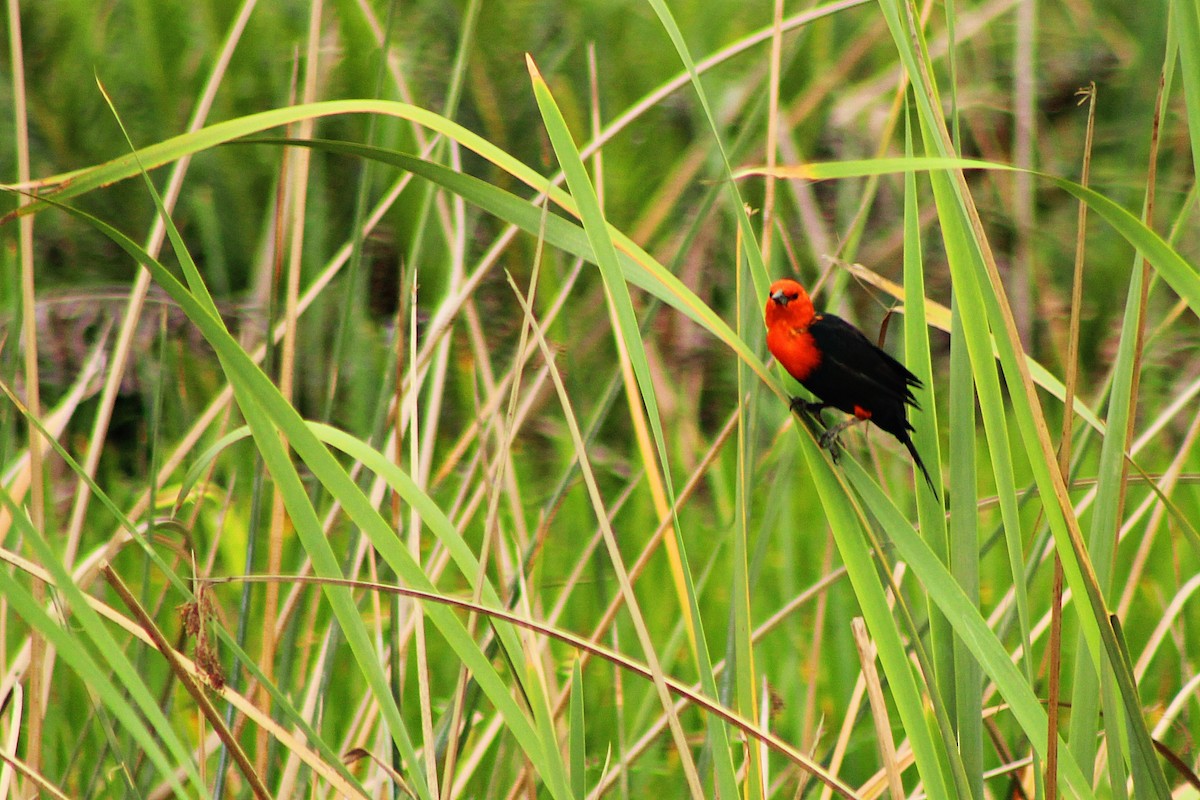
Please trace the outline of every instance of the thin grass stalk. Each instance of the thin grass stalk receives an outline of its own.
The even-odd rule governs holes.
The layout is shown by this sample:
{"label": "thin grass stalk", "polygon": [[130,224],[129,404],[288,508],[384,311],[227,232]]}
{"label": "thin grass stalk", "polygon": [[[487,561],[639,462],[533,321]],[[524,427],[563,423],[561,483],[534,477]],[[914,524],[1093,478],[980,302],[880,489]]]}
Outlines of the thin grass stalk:
{"label": "thin grass stalk", "polygon": [[[484,536],[479,559],[479,571],[473,602],[480,603],[484,574],[489,561],[488,554],[494,542],[498,544],[501,539],[498,518],[503,483],[510,477],[511,450],[516,433],[518,402],[526,357],[522,355],[515,359],[512,370],[506,378],[508,385],[508,402],[503,418],[496,412],[493,427],[495,432],[496,446],[491,474],[487,482],[487,506],[484,524]],[[540,235],[537,240],[532,269],[525,305],[533,309],[543,255],[544,237]],[[516,353],[531,355],[536,345],[529,342],[532,319],[523,318]],[[489,371],[485,348],[477,347],[477,357],[482,361],[490,395],[500,399],[502,393]],[[465,699],[467,675],[464,671],[460,676],[460,689],[455,698]],[[453,760],[455,747],[447,747],[446,762],[448,766]],[[451,737],[458,737],[458,727],[456,723],[449,729]],[[468,618],[468,630],[474,630],[475,615]],[[455,715],[462,715],[462,702],[456,702]],[[485,453],[486,442],[481,439],[479,445],[481,456]],[[548,210],[548,203],[542,204],[543,224]],[[446,783],[450,776],[447,768]]]}
{"label": "thin grass stalk", "polygon": [[[289,188],[286,220],[280,220],[290,233],[286,267],[283,272],[283,312],[284,334],[280,351],[278,379],[280,393],[288,403],[293,403],[298,322],[298,300],[304,241],[311,153],[307,148],[298,148],[289,162],[285,180]],[[323,0],[312,0],[310,5],[303,80],[301,90],[304,103],[316,101]],[[267,585],[263,605],[263,622],[259,661],[267,682],[274,682],[277,641],[274,631],[274,623],[278,611],[279,585]],[[282,496],[277,486],[272,494],[271,521],[268,529],[267,572],[277,574],[281,571],[283,545],[288,529]],[[269,742],[266,732],[260,728],[257,732],[255,744],[255,769],[258,774],[268,774],[270,761]],[[295,134],[300,139],[311,139],[316,125],[313,119],[299,121]],[[261,686],[259,700],[264,714],[270,714],[270,696]],[[286,435],[281,432],[280,441],[284,450],[288,447]],[[276,259],[283,260],[283,250],[276,252]]]}
{"label": "thin grass stalk", "polygon": [[[781,72],[784,5],[783,0],[776,0],[773,4],[772,31],[769,60],[768,107],[766,126],[765,160],[770,170],[775,166],[778,153],[780,72]],[[775,219],[775,196],[776,186],[773,178],[767,177],[764,186],[764,197],[762,215],[762,231],[761,236],[763,261],[770,266]]]}
{"label": "thin grass stalk", "polygon": [[[812,636],[806,662],[806,674],[817,676],[823,658],[828,609],[828,593],[821,593],[818,597],[812,620]],[[811,752],[815,750],[819,742],[819,729],[816,721],[817,711],[817,681],[811,679],[806,687],[800,740],[801,746],[805,751]],[[824,552],[819,575],[828,575],[834,572],[833,561],[835,547],[832,538],[827,534],[825,538]]]}
{"label": "thin grass stalk", "polygon": [[[432,430],[428,433],[424,459],[419,456],[417,398],[418,385],[415,380],[419,363],[416,326],[418,273],[424,260],[425,233],[429,218],[436,206],[447,241],[453,243],[459,236],[459,246],[451,245],[452,252],[458,254],[450,277],[452,286],[459,275],[463,248],[461,238],[465,233],[465,225],[453,225],[442,194],[433,183],[424,186],[420,208],[414,225],[416,233],[408,252],[408,262],[412,277],[409,352],[410,376],[407,397],[409,408],[410,462],[412,474],[422,489],[428,479],[428,464],[432,458],[432,449],[435,443],[437,414],[429,414]],[[423,611],[413,603],[419,697],[424,745],[422,751],[433,794],[438,794],[437,760],[440,740],[434,737]],[[454,62],[448,82],[442,114],[450,120],[456,115],[465,76],[466,65],[476,33],[480,3],[472,0],[464,11]],[[415,507],[410,509],[409,547],[415,560],[419,559],[421,526],[418,511]],[[396,460],[399,464],[402,432],[400,421],[400,373],[397,369],[396,425],[395,432]],[[456,705],[452,714],[445,721],[452,736],[457,734],[457,715],[462,710]],[[480,560],[477,577],[481,582],[487,565],[486,545],[491,539],[490,531]],[[445,142],[437,141],[431,155],[436,160],[445,149]],[[448,754],[445,763],[447,775],[441,786],[445,789],[454,757]],[[444,341],[439,350],[443,369],[448,354]],[[400,498],[393,494],[394,513],[398,516]],[[432,404],[441,394],[432,391],[427,401]],[[457,159],[457,147],[451,150],[451,160]],[[399,677],[400,662],[398,658],[394,666]],[[468,628],[468,635],[473,634],[473,625]],[[461,209],[461,199],[455,207]],[[479,582],[476,592],[483,586]]]}
{"label": "thin grass stalk", "polygon": [[[1078,353],[1080,314],[1082,309],[1083,275],[1087,222],[1087,204],[1080,201],[1077,219],[1077,235],[1072,285],[1071,310],[1066,360],[1065,390],[1062,432],[1059,447],[1059,469],[1065,480],[1069,475],[1078,365]],[[1051,631],[1048,649],[1048,734],[1045,787],[1047,800],[1055,800],[1058,792],[1058,743],[1059,735],[1062,621],[1063,570],[1060,556],[1055,551],[1051,598]],[[1093,81],[1084,98],[1088,103],[1088,115],[1080,182],[1085,187],[1089,181],[1096,106],[1096,87]]]}
{"label": "thin grass stalk", "polygon": [[[457,688],[453,693],[449,715],[442,718],[442,733],[433,740],[427,740],[425,747],[443,758],[441,784],[443,796],[447,796],[453,783],[463,728],[463,709],[469,677],[465,670],[460,670]],[[422,488],[428,489],[431,482],[433,450],[436,443],[436,422],[440,415],[434,408],[435,401],[440,406],[449,354],[448,340],[440,352],[441,356],[434,383],[429,394],[427,416],[433,430],[427,433],[425,453],[421,463],[420,478]],[[476,576],[477,586],[473,596],[476,601],[482,600],[480,591],[485,575],[484,571],[489,560],[486,554],[486,549],[494,535],[490,492],[489,495],[489,517],[485,524],[484,544],[479,557],[480,566]],[[502,430],[503,435],[511,437],[513,426],[517,425],[515,402],[519,377],[514,377],[513,386],[514,405]],[[453,282],[460,281],[464,246],[455,247]],[[412,357],[415,369],[416,311],[414,302],[410,335],[414,343]],[[467,304],[467,316],[474,334],[473,304]],[[472,636],[475,631],[475,620],[468,617],[467,630]],[[487,481],[488,486],[499,491],[499,477],[494,481]],[[497,448],[501,458],[508,459],[507,448]],[[476,358],[486,361],[483,353],[476,347]],[[467,225],[463,224],[454,226],[459,231],[465,231]],[[456,209],[461,210],[461,199],[456,197]],[[502,474],[506,461],[496,467]],[[484,452],[481,441],[480,454]]]}
{"label": "thin grass stalk", "polygon": [[[434,733],[429,664],[423,609],[417,604],[410,604],[409,612],[413,616],[417,690],[421,733],[424,744],[420,753],[430,794],[435,797],[439,796],[439,782]],[[404,397],[404,403],[408,408],[408,426],[407,430],[409,471],[421,488],[420,456],[422,431],[419,419],[418,398],[420,386],[415,379],[417,371],[417,316],[418,270],[414,264],[410,271],[411,283],[408,288],[409,302],[408,369],[414,380],[409,381],[408,390]],[[422,524],[419,509],[410,506],[408,525],[408,547],[414,561],[420,561]],[[397,413],[396,442],[398,451],[403,438]],[[394,652],[396,666],[401,662],[398,653]],[[396,642],[396,651],[400,651],[401,643]],[[399,503],[399,497],[393,494],[394,502]]]}
{"label": "thin grass stalk", "polygon": [[[625,278],[620,271],[615,244],[619,240],[623,248],[628,247],[625,238],[614,236],[600,212],[594,192],[571,136],[548,88],[530,57],[527,63],[543,120],[578,207],[585,231],[604,280],[606,295],[618,323],[618,328],[645,407],[645,414],[654,438],[666,500],[674,494],[657,402]],[[682,532],[676,518],[675,533],[689,616],[684,619],[691,638],[698,671],[703,678],[712,674],[706,639],[699,615],[695,591],[685,560]],[[734,781],[724,729],[713,723],[709,729],[720,791],[726,795],[735,792]],[[670,714],[670,704],[658,672],[658,661],[647,652],[656,676],[656,691],[664,707]],[[680,753],[693,792],[700,787],[691,780],[696,776],[685,746]],[[658,466],[647,471],[653,482],[659,480]],[[673,723],[673,733],[682,746],[682,731]],[[638,631],[644,647],[650,645],[642,630]],[[747,227],[746,210],[738,208]],[[634,618],[638,619],[635,607],[631,606]]]}
{"label": "thin grass stalk", "polygon": [[[751,498],[753,494],[752,473],[754,461],[750,443],[756,440],[757,418],[752,412],[751,392],[758,389],[759,384],[745,364],[738,361],[738,375],[737,454],[732,572],[730,591],[730,633],[732,641],[727,644],[728,660],[735,667],[725,675],[735,681],[736,707],[744,715],[751,718],[757,713],[759,678],[751,635],[753,627],[749,557],[751,531],[754,527],[750,517]],[[739,230],[736,263],[737,286],[735,296],[741,300],[737,305],[736,324],[739,335],[746,341],[751,337],[751,325],[759,325],[757,303],[749,302],[756,296],[744,286],[746,274],[741,256],[742,250]],[[765,797],[766,783],[763,776],[767,763],[758,748],[747,742],[744,746],[745,778],[742,786],[743,796],[748,800]]]}
{"label": "thin grass stalk", "polygon": [[[626,328],[621,318],[620,304],[606,284],[607,305],[617,357],[630,419],[638,452],[645,467],[645,475],[654,505],[660,518],[670,518],[672,503],[668,496],[674,493],[670,485],[670,465],[664,448],[654,449],[661,439],[660,425],[647,419],[648,414],[657,417],[657,409],[644,408],[643,404],[651,402],[647,395],[652,382],[640,379],[631,352],[631,345],[621,333]],[[705,660],[699,652],[697,628],[701,623],[690,597],[685,565],[680,545],[681,537],[667,537],[662,544],[668,559],[677,598],[692,652],[699,661]]]}
{"label": "thin grass stalk", "polygon": [[[1134,707],[1127,688],[1117,683],[1121,668],[1127,668],[1132,676],[1132,664],[1117,615],[1109,615],[1123,658],[1117,667],[1115,676],[1102,669],[1101,680],[1106,736],[1099,755],[1108,756],[1111,743],[1120,743],[1120,753],[1131,752],[1129,770],[1122,758],[1108,757],[1110,787],[1115,798],[1124,798],[1130,789],[1163,800],[1169,796],[1156,753],[1139,747],[1141,733],[1149,743],[1140,703]],[[1141,281],[1132,356],[1132,379],[1129,385],[1128,404],[1124,443],[1133,440],[1138,405],[1142,361],[1145,353],[1147,307],[1152,273],[1149,258],[1141,255]],[[1169,64],[1164,66],[1159,85],[1152,124],[1144,217],[1145,225],[1153,231],[1157,184],[1157,169],[1162,111],[1169,93],[1176,48],[1168,34],[1167,52]],[[1128,462],[1121,457],[1115,512],[1116,521],[1123,517],[1128,485]],[[1133,721],[1131,730],[1120,723],[1121,711]],[[1106,450],[1114,437],[1107,437],[1100,453],[1103,462]],[[1111,593],[1110,586],[1101,584],[1107,595]],[[1120,403],[1127,402],[1122,395]]]}
{"label": "thin grass stalk", "polygon": [[[40,402],[34,264],[34,241],[33,220],[22,220],[18,230],[20,274],[21,337],[24,343],[25,401],[31,415],[27,430],[30,483],[29,515],[34,530],[45,531],[45,475],[43,465],[44,446],[33,420],[41,418],[42,411]],[[42,772],[42,735],[49,686],[47,670],[53,665],[53,651],[41,636],[32,631],[28,679],[25,764],[33,774]],[[18,182],[27,183],[31,178],[24,58],[20,10],[18,0],[8,0],[8,21]],[[45,586],[36,579],[31,586],[34,601],[41,607],[45,599]],[[23,193],[18,195],[18,208],[28,205],[32,200]]]}
{"label": "thin grass stalk", "polygon": [[18,691],[12,702],[12,721],[6,739],[13,744],[0,751],[0,758],[3,762],[3,767],[0,771],[0,795],[8,797],[13,790],[13,784],[18,776],[24,779],[32,792],[41,792],[59,800],[69,800],[69,796],[39,772],[31,768],[27,762],[17,757],[15,744],[21,737],[20,723],[24,713],[23,694]]}
{"label": "thin grass stalk", "polygon": [[[852,691],[846,703],[846,711],[832,749],[827,757],[830,771],[836,774],[840,772],[852,738],[855,733],[857,720],[867,691],[866,678],[860,668]],[[823,786],[818,800],[831,800],[832,792],[829,787]],[[806,785],[806,781],[801,781],[793,796],[794,800],[801,800],[801,791]]]}
{"label": "thin grass stalk", "polygon": [[1016,8],[1013,66],[1013,161],[1019,171],[1012,178],[1012,193],[1013,223],[1017,232],[1013,264],[1009,268],[1007,286],[1020,339],[1026,350],[1032,346],[1033,326],[1037,311],[1031,288],[1039,278],[1034,258],[1035,248],[1036,212],[1033,176],[1025,170],[1033,170],[1037,138],[1036,105],[1038,90],[1036,69],[1037,63],[1037,0],[1020,0]]}
{"label": "thin grass stalk", "polygon": [[551,376],[576,448],[578,463],[603,532],[606,546],[632,621],[665,709],[670,715],[672,733],[692,797],[701,798],[704,794],[688,744],[677,716],[673,713],[673,705],[666,694],[666,684],[653,644],[638,605],[613,532],[607,523],[602,499],[599,494],[565,388],[553,364],[553,355],[532,315],[532,310],[525,306],[517,288],[513,286],[515,295],[530,319],[532,330],[547,362],[551,367]]}
{"label": "thin grass stalk", "polygon": [[[111,419],[112,411],[129,358],[151,280],[148,272],[139,269],[131,289],[110,359],[107,377],[102,388],[84,462],[88,476],[95,477]],[[257,4],[257,0],[244,0],[230,27],[186,128],[189,133],[199,131],[206,122],[235,50]],[[82,481],[77,484],[67,531],[66,564],[74,564],[91,495]],[[164,204],[167,209],[174,209],[192,160],[189,154],[175,161],[164,192]],[[146,249],[154,256],[158,256],[166,236],[166,227],[161,217],[156,217],[147,239]]]}
{"label": "thin grass stalk", "polygon": [[875,651],[864,622],[861,617],[856,617],[851,620],[851,627],[870,706],[876,741],[890,793],[893,800],[900,800],[906,796],[900,773],[895,745],[892,739],[890,720],[878,672],[875,667]]}
{"label": "thin grass stalk", "polygon": [[271,796],[258,773],[221,718],[215,707],[209,702],[204,689],[176,658],[176,654],[151,617],[136,599],[122,580],[107,564],[101,571],[106,580],[137,619],[158,650],[168,662],[173,674],[180,682],[200,709],[202,714],[231,753],[243,777],[249,785],[254,796],[262,800]]}
{"label": "thin grass stalk", "polygon": [[[657,513],[661,519],[673,519],[672,510],[670,468],[664,448],[654,449],[662,437],[657,424],[647,420],[648,412],[657,418],[657,409],[644,408],[642,403],[650,400],[639,387],[652,385],[647,381],[644,385],[636,370],[629,343],[621,333],[625,328],[620,315],[620,301],[613,299],[612,291],[606,288],[611,326],[630,419],[638,451],[644,465],[647,483]],[[680,545],[681,537],[667,537],[662,542],[668,561],[691,650],[697,659],[704,660],[698,651],[697,627],[700,623],[690,596],[685,565]],[[602,191],[597,184],[597,201]],[[597,182],[603,173],[597,172]],[[658,468],[660,462],[662,471],[661,477]]]}
{"label": "thin grass stalk", "polygon": [[[1094,567],[1099,588],[1107,598],[1111,591],[1116,538],[1124,504],[1127,476],[1124,452],[1132,438],[1138,387],[1138,373],[1144,339],[1145,314],[1150,273],[1149,263],[1139,251],[1131,273],[1119,348],[1115,358],[1107,419],[1109,433],[1102,444],[1096,491],[1096,502],[1088,544],[1089,552],[1095,553]],[[1105,700],[1105,727],[1112,746],[1119,745],[1125,728],[1119,722],[1120,712],[1111,706],[1111,693],[1099,691],[1105,677],[1102,670],[1098,675],[1093,664],[1081,658],[1075,664],[1069,744],[1080,763],[1091,763],[1097,756],[1097,715],[1101,700]],[[1147,181],[1142,220],[1152,226],[1158,151],[1159,127],[1173,56],[1165,63],[1160,80],[1151,130]],[[1114,792],[1124,785],[1123,777],[1112,775]],[[1113,769],[1119,768],[1110,757]]]}

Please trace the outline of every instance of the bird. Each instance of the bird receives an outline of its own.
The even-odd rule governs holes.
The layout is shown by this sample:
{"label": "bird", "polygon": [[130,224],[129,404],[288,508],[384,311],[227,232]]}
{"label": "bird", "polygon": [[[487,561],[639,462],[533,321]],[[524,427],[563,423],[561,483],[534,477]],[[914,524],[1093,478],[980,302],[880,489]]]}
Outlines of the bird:
{"label": "bird", "polygon": [[915,429],[907,419],[907,407],[919,408],[912,390],[922,388],[922,382],[901,363],[877,346],[855,326],[833,314],[817,312],[805,288],[797,281],[785,278],[776,281],[770,286],[765,308],[768,349],[785,370],[819,400],[814,404],[796,396],[791,402],[792,409],[810,413],[824,426],[821,411],[829,406],[851,415],[849,419],[826,428],[820,439],[821,447],[830,449],[836,460],[838,437],[845,429],[868,420],[904,444],[936,497],[939,493],[910,436]]}

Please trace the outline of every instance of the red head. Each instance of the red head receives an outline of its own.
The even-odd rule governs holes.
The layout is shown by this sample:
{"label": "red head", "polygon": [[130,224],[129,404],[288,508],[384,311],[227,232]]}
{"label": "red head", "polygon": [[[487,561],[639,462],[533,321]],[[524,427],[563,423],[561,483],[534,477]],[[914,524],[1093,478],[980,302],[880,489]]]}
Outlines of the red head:
{"label": "red head", "polygon": [[774,282],[770,287],[765,309],[765,318],[768,331],[781,323],[789,327],[803,330],[811,323],[815,315],[813,304],[805,289],[796,281],[789,279],[781,279]]}

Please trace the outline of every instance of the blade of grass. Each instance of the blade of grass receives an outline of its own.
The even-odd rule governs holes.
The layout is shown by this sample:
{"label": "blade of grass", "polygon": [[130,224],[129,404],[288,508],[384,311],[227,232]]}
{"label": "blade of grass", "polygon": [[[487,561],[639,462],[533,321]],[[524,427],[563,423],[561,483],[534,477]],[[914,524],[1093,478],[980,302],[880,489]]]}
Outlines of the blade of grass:
{"label": "blade of grass", "polygon": [[[737,363],[737,389],[739,401],[734,520],[730,615],[730,641],[726,646],[726,663],[733,667],[726,671],[726,686],[730,678],[735,682],[737,709],[747,716],[754,716],[758,705],[758,686],[759,678],[751,636],[753,628],[751,596],[750,531],[754,529],[751,519],[753,468],[756,462],[753,451],[757,443],[758,415],[753,411],[758,405],[750,400],[752,388],[758,396],[759,382],[754,380],[744,362]],[[743,248],[735,247],[738,300],[736,322],[739,335],[745,340],[749,338],[750,325],[758,325],[757,303],[748,302],[755,295],[744,290],[743,283],[747,277],[741,253]],[[761,798],[765,796],[764,773],[766,764],[758,749],[751,747],[746,754],[744,797]]]}
{"label": "blade of grass", "polygon": [[1171,23],[1177,40],[1180,62],[1182,66],[1181,75],[1186,103],[1186,118],[1189,140],[1191,145],[1193,169],[1200,163],[1200,4],[1192,0],[1178,0],[1170,4],[1172,13]]}
{"label": "blade of grass", "polygon": [[651,672],[656,691],[669,719],[672,735],[692,797],[703,798],[704,794],[687,739],[670,698],[661,665],[632,586],[604,507],[565,387],[553,363],[553,355],[543,336],[532,310],[528,308],[519,289],[510,276],[509,280],[515,297],[525,312],[527,321],[547,363],[551,366],[550,375],[564,413],[577,456],[577,462],[602,531],[611,562],[628,611]]}
{"label": "blade of grass", "polygon": [[[649,454],[644,454],[647,474],[660,470],[670,508],[675,505],[675,494],[656,396],[643,343],[627,285],[617,259],[617,252],[594,190],[565,121],[532,58],[527,55],[527,65],[542,118],[571,193],[576,203],[606,288],[606,292],[625,351],[637,381],[636,387],[627,385],[626,392],[631,401],[640,394],[657,450],[658,465]],[[682,579],[683,587],[677,586],[698,672],[707,690],[715,694],[707,638],[702,624],[694,585],[691,577],[682,532],[674,516],[676,580]],[[723,729],[710,724],[718,783],[722,796],[736,791],[733,766]],[[692,793],[701,791],[685,738],[676,720],[671,727]],[[655,682],[664,710],[673,714],[673,707],[658,671],[658,660],[647,632],[638,631],[649,663],[656,672]],[[637,621],[640,615],[626,577],[622,586],[630,613]]]}
{"label": "blade of grass", "polygon": [[[1059,470],[1064,476],[1069,474],[1071,458],[1073,415],[1077,383],[1079,327],[1082,302],[1084,256],[1086,236],[1087,204],[1079,203],[1077,221],[1076,246],[1072,286],[1071,311],[1067,348],[1063,426],[1059,446]],[[1048,662],[1048,704],[1049,742],[1046,766],[1046,782],[1047,800],[1056,800],[1058,789],[1058,744],[1060,728],[1062,613],[1063,570],[1060,557],[1055,553],[1051,600],[1051,632]],[[1096,87],[1093,81],[1087,94],[1089,107],[1080,184],[1086,186],[1089,180],[1096,107]]]}
{"label": "blade of grass", "polygon": [[[887,599],[878,568],[864,540],[862,511],[849,493],[842,472],[833,472],[812,436],[800,432],[801,451],[852,585],[864,618],[875,643],[881,664],[915,757],[918,770],[928,796],[935,798],[951,798],[950,777],[943,767],[940,740],[932,728],[937,725],[926,713],[925,702],[929,689],[915,672]],[[856,462],[844,454],[840,460],[843,465]]]}
{"label": "blade of grass", "polygon": [[[1138,397],[1150,278],[1150,264],[1139,254],[1135,254],[1109,393],[1108,432],[1101,446],[1095,501],[1088,541],[1089,552],[1097,554],[1094,565],[1098,586],[1107,603],[1111,595],[1117,535],[1124,509],[1127,484],[1127,467],[1124,455],[1133,439]],[[1071,747],[1080,763],[1088,763],[1095,757],[1097,714],[1102,700],[1105,713],[1103,719],[1109,751],[1110,783],[1118,798],[1124,793],[1125,777],[1122,759],[1112,757],[1113,751],[1126,740],[1119,699],[1113,696],[1114,682],[1104,671],[1081,659],[1075,663],[1070,730]],[[1169,36],[1168,53],[1160,80],[1151,131],[1149,165],[1143,211],[1146,226],[1153,224],[1159,142],[1159,124],[1169,92],[1175,57]],[[1140,750],[1132,756],[1136,784],[1144,789],[1148,778],[1137,769]],[[1131,716],[1130,725],[1137,726],[1140,710]]]}
{"label": "blade of grass", "polygon": [[[927,322],[924,276],[916,176],[912,171],[905,172],[904,235],[904,325],[905,363],[924,384],[924,395],[913,413],[914,441],[938,487],[943,487],[936,395]],[[977,670],[969,661],[956,658],[961,649],[949,623],[927,595],[926,601],[929,624],[929,650],[936,674],[930,680],[938,693],[930,702],[941,703],[958,744],[964,774],[973,797],[982,797],[982,744],[980,717],[981,680]],[[959,538],[950,541],[944,505],[940,498],[924,490],[914,465],[918,518],[922,534],[939,560],[952,570],[962,587],[976,587],[969,595],[978,602],[978,564],[975,558],[975,538],[966,543]],[[912,153],[911,114],[905,114],[906,154]],[[963,535],[960,525],[955,534]]]}
{"label": "blade of grass", "polygon": [[[17,582],[7,569],[0,569],[0,590],[19,617],[56,649],[56,654],[73,669],[85,685],[116,718],[175,791],[184,796],[188,794],[176,776],[176,768],[181,769],[197,797],[205,796],[206,788],[186,748],[158,704],[156,697],[84,597],[83,593],[24,510],[13,504],[6,493],[0,492],[0,502],[7,508],[24,540],[32,546],[40,564],[49,571],[72,613],[75,626],[65,625],[51,617],[43,608],[43,603],[29,589]],[[73,631],[77,626],[97,650],[103,661],[98,663]],[[110,675],[120,676],[121,686],[117,686],[109,679]]]}
{"label": "blade of grass", "polygon": [[[477,604],[467,599],[435,591],[356,580],[341,579],[338,583],[343,586],[411,597],[431,606],[442,606],[480,614],[561,642],[576,650],[602,659],[624,671],[648,680],[653,676],[649,666],[595,641],[533,619],[523,617],[506,609]],[[775,734],[691,686],[668,676],[666,682],[672,693],[705,712],[719,717],[751,738],[765,744],[800,767],[810,772],[842,797],[852,798],[856,796],[850,787]],[[318,577],[249,575],[224,578],[216,577],[204,579],[210,585],[242,581],[263,582],[283,579],[312,584],[321,584],[327,581]],[[314,430],[323,427],[313,423]]]}
{"label": "blade of grass", "polygon": [[[856,462],[849,461],[846,466],[847,475],[904,560],[918,577],[928,593],[954,628],[959,637],[1008,702],[1011,712],[1035,748],[1044,753],[1046,742],[1047,719],[1045,710],[1028,682],[985,621],[929,547],[900,513],[891,500]],[[1077,798],[1093,797],[1089,783],[1076,761],[1067,759],[1060,762],[1061,773]]]}
{"label": "blade of grass", "polygon": [[[238,388],[239,404],[245,402],[244,414],[255,421],[250,430],[260,429],[254,439],[277,480],[288,483],[287,508],[318,573],[335,578],[340,568],[287,454],[280,448],[275,426],[287,433],[290,445],[366,534],[387,563],[410,585],[433,589],[420,567],[400,545],[388,524],[282,397],[216,318],[161,265],[129,238],[105,223],[78,210],[62,206],[72,214],[93,225],[148,269],[223,357],[227,374]],[[547,760],[558,757],[556,749],[545,747],[515,701],[509,689],[458,620],[449,613],[426,610],[449,644],[469,667],[492,702],[501,712],[515,737],[544,775],[555,774]],[[342,589],[326,592],[366,677],[377,695],[382,709],[394,737],[406,742],[401,747],[415,754],[392,700],[390,690],[351,596]],[[553,796],[566,798],[570,789],[550,785]]]}
{"label": "blade of grass", "polygon": [[[30,410],[27,432],[30,482],[29,511],[33,528],[40,533],[46,530],[46,474],[43,467],[43,449],[34,420],[42,419],[38,357],[38,328],[36,321],[33,218],[22,218],[18,231],[18,244],[21,326],[21,336],[24,342],[24,372],[27,404]],[[7,5],[18,181],[25,184],[30,178],[29,117],[28,113],[20,6],[18,0],[9,0]],[[35,629],[31,634],[31,654],[28,672],[26,761],[30,770],[38,774],[43,768],[43,727],[48,695],[45,682],[49,667],[53,665],[53,651],[48,651],[44,640]],[[45,601],[45,589],[36,579],[32,585],[33,600],[40,606]],[[30,198],[22,193],[17,199],[18,211],[32,204]]]}
{"label": "blade of grass", "polygon": [[572,791],[575,798],[580,799],[586,797],[586,774],[585,707],[583,693],[582,673],[578,659],[573,664],[570,685],[570,705],[568,731]]}

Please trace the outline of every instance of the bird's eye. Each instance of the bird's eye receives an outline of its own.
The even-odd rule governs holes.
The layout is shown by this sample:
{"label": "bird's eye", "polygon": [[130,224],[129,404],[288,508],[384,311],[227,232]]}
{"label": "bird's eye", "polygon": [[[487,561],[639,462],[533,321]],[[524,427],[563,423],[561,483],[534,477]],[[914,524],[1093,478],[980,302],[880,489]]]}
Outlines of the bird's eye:
{"label": "bird's eye", "polygon": [[799,298],[799,294],[800,293],[796,292],[788,295],[787,296],[789,301],[793,301]]}

